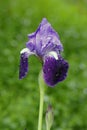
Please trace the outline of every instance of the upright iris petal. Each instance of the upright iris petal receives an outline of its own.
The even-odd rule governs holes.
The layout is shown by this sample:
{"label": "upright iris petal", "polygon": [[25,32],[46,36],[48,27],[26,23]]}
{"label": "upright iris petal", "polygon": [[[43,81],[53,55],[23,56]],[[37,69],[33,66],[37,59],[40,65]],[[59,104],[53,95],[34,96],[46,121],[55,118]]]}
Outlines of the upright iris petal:
{"label": "upright iris petal", "polygon": [[52,28],[50,23],[45,19],[47,18],[43,18],[41,23],[36,31],[37,32],[32,33],[28,35],[29,40],[26,44],[26,48],[21,51],[20,65],[19,76],[20,79],[24,78],[27,75],[28,71],[28,57],[33,54],[40,58],[42,62],[43,68],[43,76],[46,83],[50,86],[54,86],[59,82],[65,79],[67,75],[68,68],[68,64],[61,56],[60,52],[63,51],[63,47],[60,41],[59,36],[56,31]]}
{"label": "upright iris petal", "polygon": [[42,56],[47,55],[45,54],[56,49],[58,49],[59,52],[59,50],[62,51],[63,49],[63,47],[59,39],[59,36],[58,35],[51,26],[50,22],[49,24],[48,21],[44,18],[41,23],[37,31],[36,36],[36,50],[38,54]]}

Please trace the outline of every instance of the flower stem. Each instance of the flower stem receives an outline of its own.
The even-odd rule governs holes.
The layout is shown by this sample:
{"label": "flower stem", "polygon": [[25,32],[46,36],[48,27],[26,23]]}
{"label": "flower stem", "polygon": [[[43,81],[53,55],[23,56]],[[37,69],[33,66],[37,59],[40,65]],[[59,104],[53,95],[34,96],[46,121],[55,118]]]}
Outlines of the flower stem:
{"label": "flower stem", "polygon": [[42,130],[42,124],[43,112],[43,105],[44,93],[41,92],[40,95],[40,101],[39,114],[38,126],[38,130]]}
{"label": "flower stem", "polygon": [[39,82],[40,96],[40,100],[39,113],[38,126],[38,130],[42,130],[42,122],[43,114],[43,110],[44,96],[44,83],[42,74],[42,70],[39,75],[38,82]]}

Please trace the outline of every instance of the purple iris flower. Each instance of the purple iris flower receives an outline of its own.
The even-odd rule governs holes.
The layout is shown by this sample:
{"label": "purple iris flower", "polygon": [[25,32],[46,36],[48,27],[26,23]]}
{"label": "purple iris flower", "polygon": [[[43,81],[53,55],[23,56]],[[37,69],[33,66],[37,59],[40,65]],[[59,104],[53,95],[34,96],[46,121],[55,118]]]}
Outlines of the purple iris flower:
{"label": "purple iris flower", "polygon": [[33,33],[28,35],[29,40],[26,44],[26,48],[25,48],[20,52],[21,56],[20,60],[20,64],[19,79],[21,79],[25,77],[27,75],[28,71],[28,57],[31,55],[36,55],[41,60],[43,68],[43,75],[44,79],[47,84],[47,85],[52,87],[56,85],[58,82],[62,81],[66,78],[68,69],[68,65],[67,61],[64,60],[61,55],[60,52],[63,51],[63,47],[61,43],[58,35],[55,31],[51,26],[51,24],[45,19],[47,18],[43,18],[42,21],[39,26],[37,30]]}

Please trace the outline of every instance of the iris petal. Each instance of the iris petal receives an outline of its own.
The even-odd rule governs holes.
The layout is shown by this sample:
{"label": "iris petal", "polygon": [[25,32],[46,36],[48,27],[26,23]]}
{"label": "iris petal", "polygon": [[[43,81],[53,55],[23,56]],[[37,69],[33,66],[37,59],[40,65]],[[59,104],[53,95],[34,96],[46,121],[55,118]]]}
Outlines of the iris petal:
{"label": "iris petal", "polygon": [[36,35],[37,34],[33,33],[28,35],[29,39],[29,40],[26,44],[26,46],[30,51],[35,52],[35,48],[36,40]]}
{"label": "iris petal", "polygon": [[45,81],[48,85],[52,87],[53,86],[55,86],[58,82],[62,81],[66,78],[68,69],[68,64],[66,60],[65,62],[65,60],[61,58],[57,59],[54,58],[56,57],[49,56],[47,57],[46,57],[43,67],[43,72]]}
{"label": "iris petal", "polygon": [[63,47],[60,41],[59,36],[56,31],[52,28],[51,24],[44,18],[43,18],[42,22],[41,22],[39,27],[36,32],[36,52],[38,55],[43,57],[45,54],[51,51],[62,51],[63,49]]}
{"label": "iris petal", "polygon": [[25,77],[28,71],[28,57],[25,56],[25,53],[23,53],[22,55],[21,53],[20,64],[19,77],[19,79],[21,79]]}
{"label": "iris petal", "polygon": [[24,48],[21,52],[20,61],[19,74],[19,79],[20,79],[24,78],[27,74],[28,72],[28,58],[29,56],[34,54],[34,52],[31,52],[28,48]]}

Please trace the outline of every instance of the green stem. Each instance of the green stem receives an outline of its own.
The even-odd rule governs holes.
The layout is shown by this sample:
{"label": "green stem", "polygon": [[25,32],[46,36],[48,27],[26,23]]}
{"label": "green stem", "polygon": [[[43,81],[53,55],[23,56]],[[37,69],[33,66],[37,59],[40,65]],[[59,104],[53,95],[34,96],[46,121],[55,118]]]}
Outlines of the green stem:
{"label": "green stem", "polygon": [[40,101],[39,114],[38,126],[38,130],[42,130],[42,124],[43,112],[43,105],[44,97],[44,93],[42,92],[40,92]]}
{"label": "green stem", "polygon": [[42,130],[42,122],[43,114],[43,110],[44,96],[44,83],[42,74],[42,70],[39,75],[39,80],[38,78],[39,83],[40,95],[40,100],[39,113],[38,126],[38,130]]}

